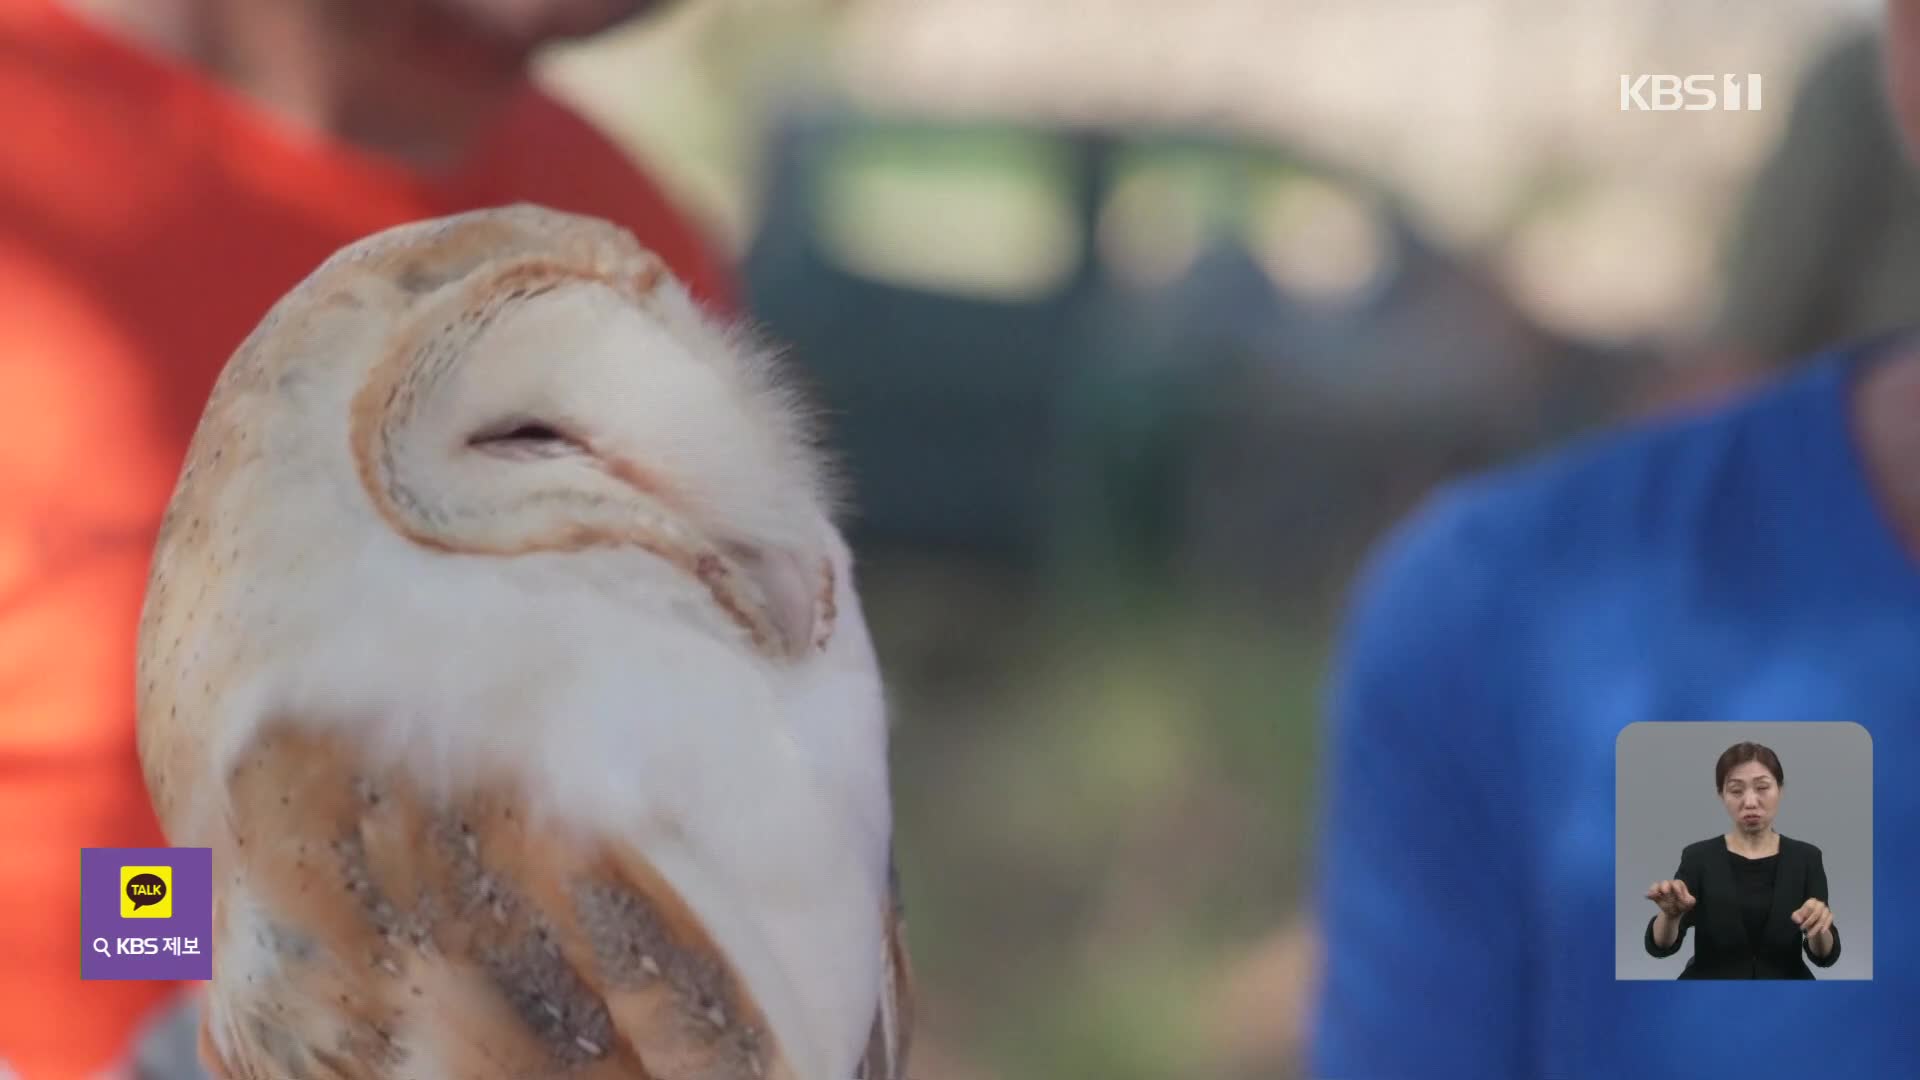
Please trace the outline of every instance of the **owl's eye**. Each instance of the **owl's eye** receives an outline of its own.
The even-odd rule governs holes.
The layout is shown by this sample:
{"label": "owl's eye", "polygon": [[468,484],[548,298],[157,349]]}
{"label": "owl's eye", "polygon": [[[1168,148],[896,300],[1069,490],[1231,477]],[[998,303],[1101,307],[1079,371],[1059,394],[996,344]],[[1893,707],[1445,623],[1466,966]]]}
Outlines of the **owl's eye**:
{"label": "owl's eye", "polygon": [[486,441],[559,441],[565,439],[558,430],[550,426],[538,423],[530,422],[521,424],[506,432],[488,436]]}
{"label": "owl's eye", "polygon": [[470,437],[467,444],[477,449],[518,454],[553,454],[583,449],[579,441],[558,427],[542,421],[522,418],[516,418],[486,428]]}

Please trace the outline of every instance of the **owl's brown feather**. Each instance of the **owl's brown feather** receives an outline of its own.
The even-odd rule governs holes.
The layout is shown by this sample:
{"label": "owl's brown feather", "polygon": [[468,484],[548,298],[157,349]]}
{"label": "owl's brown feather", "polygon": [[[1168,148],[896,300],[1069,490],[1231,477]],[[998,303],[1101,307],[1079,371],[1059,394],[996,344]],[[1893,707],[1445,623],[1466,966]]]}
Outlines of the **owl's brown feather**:
{"label": "owl's brown feather", "polygon": [[214,1036],[217,1069],[235,1080],[283,1080],[289,1076],[362,1080],[407,1080],[409,1059],[427,1053],[449,1077],[496,1080],[565,1076],[582,1080],[758,1080],[789,1075],[764,1019],[698,918],[654,868],[613,843],[529,820],[522,801],[505,785],[434,794],[393,767],[363,759],[349,742],[282,723],[265,727],[230,772],[231,817],[218,871],[232,882],[216,915],[217,958],[241,953],[246,979]]}
{"label": "owl's brown feather", "polygon": [[908,1080],[906,1071],[915,1006],[915,989],[905,931],[905,912],[897,873],[890,873],[888,905],[885,919],[886,935],[882,945],[885,955],[882,997],[858,1080]]}

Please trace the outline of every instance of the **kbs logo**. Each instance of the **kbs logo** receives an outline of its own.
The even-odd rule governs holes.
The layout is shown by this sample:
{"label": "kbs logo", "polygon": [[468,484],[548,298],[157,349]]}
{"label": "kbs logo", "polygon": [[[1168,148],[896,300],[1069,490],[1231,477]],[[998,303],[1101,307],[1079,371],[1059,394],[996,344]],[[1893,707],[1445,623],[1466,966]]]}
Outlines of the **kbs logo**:
{"label": "kbs logo", "polygon": [[86,848],[80,850],[80,975],[83,980],[207,980],[211,978],[212,918],[212,865],[210,848]]}
{"label": "kbs logo", "polygon": [[1644,74],[1637,76],[1622,74],[1620,78],[1620,111],[1759,111],[1762,107],[1762,78],[1759,74],[1693,75],[1685,76]]}

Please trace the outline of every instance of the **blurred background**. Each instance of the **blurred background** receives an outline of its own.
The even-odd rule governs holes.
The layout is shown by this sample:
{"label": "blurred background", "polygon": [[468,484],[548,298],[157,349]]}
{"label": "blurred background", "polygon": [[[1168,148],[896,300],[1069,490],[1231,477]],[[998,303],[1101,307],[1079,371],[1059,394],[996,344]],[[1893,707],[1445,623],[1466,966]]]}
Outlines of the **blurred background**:
{"label": "blurred background", "polygon": [[[1294,1077],[1315,958],[1308,896],[1319,695],[1345,587],[1368,546],[1434,484],[1618,423],[1708,400],[1822,345],[1914,318],[1900,282],[1918,243],[1910,180],[1881,113],[1870,3],[1499,0],[1082,0],[704,0],[548,60],[545,77],[628,143],[732,247],[754,315],[790,349],[826,404],[858,498],[853,528],[879,650],[893,688],[901,860],[924,1005],[916,1074],[926,1080]],[[1759,75],[1765,90],[1759,111],[1622,112],[1619,76],[1666,72]]]}

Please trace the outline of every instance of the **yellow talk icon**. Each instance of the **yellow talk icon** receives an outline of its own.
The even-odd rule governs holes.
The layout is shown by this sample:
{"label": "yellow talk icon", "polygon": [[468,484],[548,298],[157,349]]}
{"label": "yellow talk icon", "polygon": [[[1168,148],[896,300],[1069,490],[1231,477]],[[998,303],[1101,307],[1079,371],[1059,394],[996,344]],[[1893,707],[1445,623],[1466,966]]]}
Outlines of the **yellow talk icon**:
{"label": "yellow talk icon", "polygon": [[120,915],[124,918],[170,918],[172,914],[172,867],[164,866],[122,866],[120,870]]}

